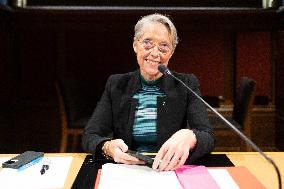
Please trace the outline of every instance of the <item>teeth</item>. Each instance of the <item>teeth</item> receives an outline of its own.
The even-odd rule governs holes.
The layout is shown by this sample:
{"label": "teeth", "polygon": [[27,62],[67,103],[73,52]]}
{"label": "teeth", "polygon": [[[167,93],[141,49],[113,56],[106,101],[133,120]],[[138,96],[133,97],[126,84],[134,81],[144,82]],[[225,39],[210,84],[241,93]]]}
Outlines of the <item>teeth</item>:
{"label": "teeth", "polygon": [[147,59],[146,61],[149,63],[155,63],[159,64],[161,62],[157,61],[152,61]]}

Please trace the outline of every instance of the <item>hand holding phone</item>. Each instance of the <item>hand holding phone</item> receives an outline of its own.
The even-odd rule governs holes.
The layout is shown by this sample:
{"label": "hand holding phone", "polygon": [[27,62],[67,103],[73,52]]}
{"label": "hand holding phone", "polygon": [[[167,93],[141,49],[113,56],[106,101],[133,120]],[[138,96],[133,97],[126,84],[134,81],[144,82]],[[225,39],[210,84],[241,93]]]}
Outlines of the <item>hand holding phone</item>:
{"label": "hand holding phone", "polygon": [[136,158],[145,162],[145,165],[151,168],[152,168],[152,165],[154,161],[151,157],[147,156],[135,151],[128,150],[126,153],[134,157],[136,157]]}

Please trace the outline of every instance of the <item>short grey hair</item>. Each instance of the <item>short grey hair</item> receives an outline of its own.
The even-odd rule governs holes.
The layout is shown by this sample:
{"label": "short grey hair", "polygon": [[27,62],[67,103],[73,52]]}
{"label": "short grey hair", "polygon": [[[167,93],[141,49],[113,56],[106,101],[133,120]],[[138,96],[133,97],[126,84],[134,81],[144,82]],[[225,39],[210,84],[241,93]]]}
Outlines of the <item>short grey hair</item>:
{"label": "short grey hair", "polygon": [[153,23],[160,23],[164,25],[168,30],[172,37],[172,43],[173,49],[175,49],[178,43],[178,39],[177,32],[176,28],[172,22],[169,17],[161,14],[155,13],[156,14],[147,15],[141,18],[136,24],[134,30],[134,40],[139,40],[140,38],[143,34],[143,29],[146,24]]}

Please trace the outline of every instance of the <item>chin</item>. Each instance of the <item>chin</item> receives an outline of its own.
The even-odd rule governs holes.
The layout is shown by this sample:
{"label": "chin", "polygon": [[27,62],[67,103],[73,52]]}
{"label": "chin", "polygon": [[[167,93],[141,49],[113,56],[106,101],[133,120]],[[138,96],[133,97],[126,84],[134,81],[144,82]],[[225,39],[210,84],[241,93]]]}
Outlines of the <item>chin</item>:
{"label": "chin", "polygon": [[160,72],[156,69],[152,69],[150,70],[146,70],[147,75],[151,76],[155,76]]}

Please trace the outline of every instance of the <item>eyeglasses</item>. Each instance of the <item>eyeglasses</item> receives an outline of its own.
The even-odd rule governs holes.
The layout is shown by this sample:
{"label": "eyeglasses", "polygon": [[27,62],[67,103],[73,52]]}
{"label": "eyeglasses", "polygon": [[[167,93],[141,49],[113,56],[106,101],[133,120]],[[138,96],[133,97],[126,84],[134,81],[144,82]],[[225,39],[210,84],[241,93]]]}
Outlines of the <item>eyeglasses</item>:
{"label": "eyeglasses", "polygon": [[153,47],[157,46],[159,51],[164,54],[166,54],[171,51],[171,47],[168,43],[164,42],[162,42],[158,44],[154,43],[152,40],[148,39],[143,39],[145,40],[141,41],[138,40],[141,44],[145,50],[149,50],[155,48]]}

